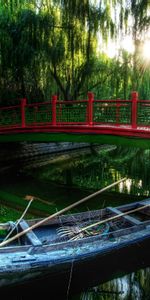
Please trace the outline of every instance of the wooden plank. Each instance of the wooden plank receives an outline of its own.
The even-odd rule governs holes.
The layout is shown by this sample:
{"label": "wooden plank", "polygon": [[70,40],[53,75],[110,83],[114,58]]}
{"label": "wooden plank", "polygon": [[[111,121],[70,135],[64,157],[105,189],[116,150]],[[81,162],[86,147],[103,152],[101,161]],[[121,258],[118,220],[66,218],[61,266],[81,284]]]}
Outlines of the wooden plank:
{"label": "wooden plank", "polygon": [[[150,224],[150,220],[143,222],[142,224],[142,222],[138,225],[139,226],[135,225],[132,227],[125,228],[117,230],[113,232],[110,232],[110,236],[112,234],[113,237],[121,237],[128,234],[130,235],[132,233],[143,230],[146,228],[149,228]],[[109,237],[109,233],[108,231],[108,235]]]}
{"label": "wooden plank", "polygon": [[[139,207],[142,207],[144,205],[149,205],[150,203],[145,201],[146,202],[140,203],[139,202]],[[148,208],[144,208],[144,214],[146,210],[150,210],[150,206],[146,207]],[[143,212],[143,210],[140,211]]]}
{"label": "wooden plank", "polygon": [[[27,233],[26,232],[26,236],[33,246],[41,246],[42,244],[42,243],[35,234],[32,230],[30,231]],[[26,221],[24,220],[22,220],[19,224],[21,228],[23,231],[28,228],[29,228],[29,227]]]}
{"label": "wooden plank", "polygon": [[[133,225],[137,225],[141,224],[141,221],[140,221],[133,217],[128,215],[123,216],[120,218],[122,218],[130,223],[135,224]],[[123,214],[122,213],[122,211],[121,211],[116,208],[112,207],[108,207],[107,209],[113,213],[117,215]]]}
{"label": "wooden plank", "polygon": [[121,205],[117,207],[117,208],[123,212],[127,210],[133,209],[139,206],[139,205],[143,205],[141,206],[145,205],[150,204],[150,198],[146,198],[146,199],[139,201],[126,204]]}
{"label": "wooden plank", "polygon": [[[150,218],[150,206],[146,208],[140,210],[141,215],[143,215],[143,217],[146,216],[149,218]],[[139,207],[142,207],[144,205],[150,204],[145,201],[144,203],[139,203]]]}

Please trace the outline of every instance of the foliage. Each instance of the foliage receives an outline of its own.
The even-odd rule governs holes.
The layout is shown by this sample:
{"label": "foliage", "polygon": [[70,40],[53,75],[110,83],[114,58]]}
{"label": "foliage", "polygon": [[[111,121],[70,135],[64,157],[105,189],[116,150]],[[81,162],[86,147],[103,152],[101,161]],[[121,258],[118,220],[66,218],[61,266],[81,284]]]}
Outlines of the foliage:
{"label": "foliage", "polygon": [[[143,0],[126,1],[122,0],[100,0],[94,1],[86,0],[82,1],[76,0],[48,0],[38,1],[34,0],[30,1],[20,0],[14,1],[10,0],[6,1],[2,0],[0,2],[0,98],[2,102],[7,101],[7,104],[14,103],[14,100],[22,97],[27,97],[29,101],[42,101],[49,100],[52,94],[56,93],[61,98],[68,100],[86,97],[89,90],[95,92],[97,97],[102,98],[111,98],[115,97],[128,98],[132,89],[138,89],[142,98],[149,96],[149,66],[143,62],[139,52],[139,48],[149,27],[149,1]],[[105,54],[103,50],[111,39],[117,40],[125,34],[131,32],[136,46],[134,55],[130,55],[127,51],[121,50],[116,57],[112,59]]]}

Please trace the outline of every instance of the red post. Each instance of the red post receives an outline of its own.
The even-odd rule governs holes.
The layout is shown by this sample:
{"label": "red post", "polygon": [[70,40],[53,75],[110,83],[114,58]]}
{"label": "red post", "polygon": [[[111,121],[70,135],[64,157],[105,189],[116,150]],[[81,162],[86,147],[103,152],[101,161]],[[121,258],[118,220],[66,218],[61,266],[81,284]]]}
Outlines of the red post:
{"label": "red post", "polygon": [[93,124],[93,109],[94,95],[92,92],[88,92],[88,100],[87,115],[87,121],[89,126],[92,126]]}
{"label": "red post", "polygon": [[133,91],[131,95],[132,99],[132,128],[137,128],[137,107],[138,97],[138,93],[135,91]]}
{"label": "red post", "polygon": [[55,126],[56,126],[57,121],[56,110],[57,96],[58,95],[53,95],[52,98],[52,125]]}
{"label": "red post", "polygon": [[119,97],[116,101],[116,126],[119,126],[120,118],[120,99]]}
{"label": "red post", "polygon": [[24,128],[26,127],[25,110],[25,107],[27,102],[26,98],[22,98],[21,101],[21,127]]}

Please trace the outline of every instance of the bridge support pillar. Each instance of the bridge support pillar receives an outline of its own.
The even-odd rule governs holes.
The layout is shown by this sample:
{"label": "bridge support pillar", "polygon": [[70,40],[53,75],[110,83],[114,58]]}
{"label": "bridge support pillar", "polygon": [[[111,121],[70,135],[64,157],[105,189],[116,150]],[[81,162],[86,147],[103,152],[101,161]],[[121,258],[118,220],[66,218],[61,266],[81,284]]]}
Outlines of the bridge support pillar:
{"label": "bridge support pillar", "polygon": [[52,125],[55,126],[56,126],[57,121],[56,110],[57,99],[57,95],[53,95],[52,98]]}
{"label": "bridge support pillar", "polygon": [[136,130],[137,126],[137,114],[138,112],[137,107],[138,97],[138,93],[135,91],[134,90],[131,94],[132,102],[132,122],[131,120],[132,124],[132,128],[135,128]]}
{"label": "bridge support pillar", "polygon": [[88,99],[87,114],[87,122],[89,126],[92,126],[93,124],[93,109],[94,95],[92,92],[88,92]]}
{"label": "bridge support pillar", "polygon": [[22,98],[24,99],[21,99],[21,127],[24,128],[26,127],[26,123],[25,112],[25,107],[27,102],[26,98]]}

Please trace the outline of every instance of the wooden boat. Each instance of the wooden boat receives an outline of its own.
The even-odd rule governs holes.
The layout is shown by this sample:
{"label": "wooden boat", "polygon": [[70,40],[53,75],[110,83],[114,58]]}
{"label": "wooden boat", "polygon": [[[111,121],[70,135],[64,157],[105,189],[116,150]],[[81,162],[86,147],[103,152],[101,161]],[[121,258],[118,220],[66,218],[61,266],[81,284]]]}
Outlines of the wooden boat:
{"label": "wooden boat", "polygon": [[[56,279],[61,275],[62,279],[64,274],[68,274],[68,282],[78,278],[79,274],[85,277],[88,273],[92,273],[94,269],[101,271],[103,265],[103,274],[104,278],[106,265],[110,270],[120,257],[122,262],[126,252],[134,261],[134,251],[136,251],[136,255],[142,251],[149,251],[150,233],[150,198],[141,201],[116,207],[108,207],[98,210],[83,212],[79,213],[62,215],[51,220],[22,235],[20,238],[13,241],[0,248],[0,287],[18,286],[25,283],[33,282],[42,278],[50,278],[49,284],[51,284],[51,277]],[[14,227],[13,235],[19,232],[21,232],[39,222],[39,219],[21,220],[19,224],[15,228],[15,223],[9,222],[5,224],[1,224],[1,240],[5,239],[6,231]]]}

